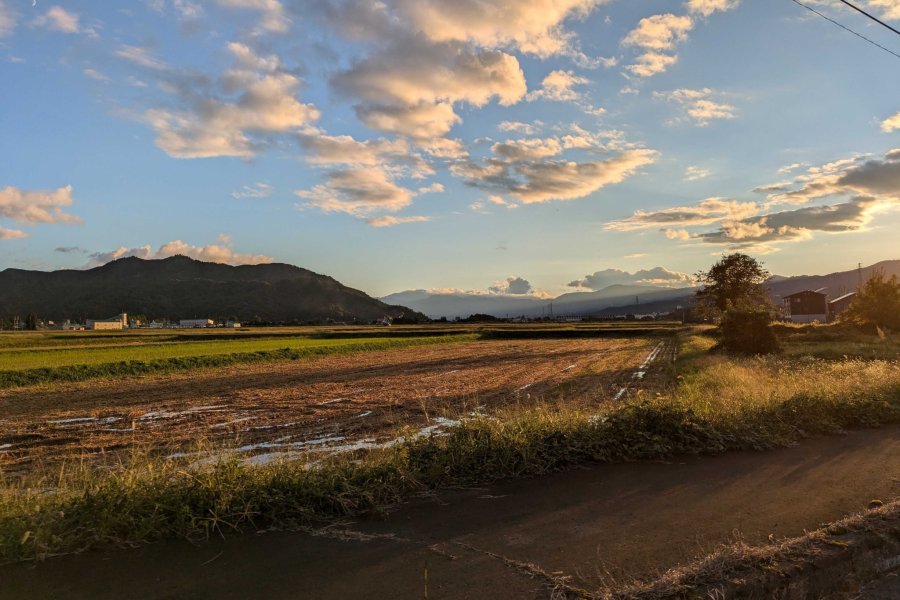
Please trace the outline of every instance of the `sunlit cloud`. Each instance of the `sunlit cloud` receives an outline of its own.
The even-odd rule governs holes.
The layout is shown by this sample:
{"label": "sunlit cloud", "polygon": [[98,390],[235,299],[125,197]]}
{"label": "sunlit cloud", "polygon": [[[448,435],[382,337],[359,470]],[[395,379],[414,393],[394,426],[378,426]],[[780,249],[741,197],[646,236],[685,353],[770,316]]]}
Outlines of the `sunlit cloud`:
{"label": "sunlit cloud", "polygon": [[716,93],[709,88],[697,89],[683,88],[668,92],[654,92],[654,97],[678,104],[684,108],[684,118],[689,119],[701,127],[709,125],[712,121],[734,119],[736,115],[736,108],[731,105],[711,100]]}
{"label": "sunlit cloud", "polygon": [[90,255],[86,268],[96,267],[121,258],[134,257],[145,259],[162,259],[177,255],[181,255],[206,262],[222,263],[232,265],[263,264],[272,263],[274,258],[259,254],[244,254],[233,251],[229,237],[222,235],[219,243],[202,246],[197,246],[186,243],[180,240],[175,240],[164,244],[154,251],[150,244],[131,248],[123,246],[107,252],[97,252]]}
{"label": "sunlit cloud", "polygon": [[639,285],[677,288],[695,286],[694,277],[688,274],[669,270],[662,267],[655,267],[647,270],[639,270],[633,273],[612,268],[594,272],[580,279],[569,282],[566,286],[574,288],[597,291],[601,290],[612,285]]}

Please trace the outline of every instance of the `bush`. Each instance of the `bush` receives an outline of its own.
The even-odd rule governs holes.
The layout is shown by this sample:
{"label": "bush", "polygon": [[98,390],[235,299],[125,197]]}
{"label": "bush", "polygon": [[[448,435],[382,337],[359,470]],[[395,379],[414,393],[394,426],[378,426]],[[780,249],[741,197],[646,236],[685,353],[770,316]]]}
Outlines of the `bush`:
{"label": "bush", "polygon": [[732,309],[726,311],[721,322],[722,344],[727,351],[740,354],[766,354],[780,351],[780,347],[771,325],[772,320],[769,312],[765,310],[753,309]]}

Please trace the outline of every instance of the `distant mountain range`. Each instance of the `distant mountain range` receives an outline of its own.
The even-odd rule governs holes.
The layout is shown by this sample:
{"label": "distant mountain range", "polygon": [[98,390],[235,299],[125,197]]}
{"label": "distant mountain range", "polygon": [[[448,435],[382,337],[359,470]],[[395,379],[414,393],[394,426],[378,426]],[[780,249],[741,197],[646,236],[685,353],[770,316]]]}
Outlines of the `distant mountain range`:
{"label": "distant mountain range", "polygon": [[352,289],[327,276],[294,266],[280,263],[239,266],[202,262],[183,256],[175,256],[160,260],[145,260],[133,257],[120,259],[90,270],[61,270],[50,272],[10,269],[0,270],[0,318],[25,317],[29,312],[45,319],[82,321],[87,318],[106,318],[122,312],[169,319],[203,318],[251,320],[286,323],[323,321],[368,322],[387,317],[417,320],[425,317],[405,307],[389,305],[358,290]]}
{"label": "distant mountain range", "polygon": [[[631,314],[665,313],[674,311],[680,306],[688,306],[695,292],[695,288],[670,288],[630,285],[612,285],[598,291],[568,293],[552,299],[543,299],[532,296],[518,296],[465,293],[430,293],[425,290],[416,290],[397,293],[381,298],[385,302],[407,306],[432,318],[463,318],[479,313],[502,317],[539,317],[552,314],[556,316],[579,316],[610,317]],[[832,273],[828,275],[808,275],[789,277],[774,276],[766,283],[774,301],[779,304],[784,296],[803,290],[820,290],[832,299],[857,289],[858,282],[867,280],[876,268],[883,270],[888,276],[895,275],[900,276],[900,260],[888,260],[857,270]]]}

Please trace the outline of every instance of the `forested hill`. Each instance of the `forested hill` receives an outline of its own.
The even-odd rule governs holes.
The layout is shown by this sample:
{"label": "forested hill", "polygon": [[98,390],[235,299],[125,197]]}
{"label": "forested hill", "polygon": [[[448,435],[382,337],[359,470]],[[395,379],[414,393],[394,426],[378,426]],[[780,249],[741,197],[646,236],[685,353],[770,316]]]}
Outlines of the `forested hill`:
{"label": "forested hill", "polygon": [[198,261],[184,256],[175,256],[160,260],[124,258],[90,270],[61,270],[49,272],[12,269],[0,270],[0,318],[24,317],[31,312],[43,319],[82,321],[87,318],[106,318],[122,312],[145,315],[152,319],[211,318],[223,319],[233,317],[246,321],[256,320],[284,323],[326,321],[367,322],[387,317],[417,320],[425,317],[405,307],[388,305],[329,277],[298,267],[280,263],[238,266]]}

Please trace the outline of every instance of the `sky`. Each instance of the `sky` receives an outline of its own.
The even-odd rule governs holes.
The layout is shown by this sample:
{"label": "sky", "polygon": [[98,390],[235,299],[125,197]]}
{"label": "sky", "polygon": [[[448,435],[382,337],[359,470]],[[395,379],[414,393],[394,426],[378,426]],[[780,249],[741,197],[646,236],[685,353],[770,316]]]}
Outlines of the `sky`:
{"label": "sky", "polygon": [[[230,264],[286,262],[324,273],[375,296],[411,289],[548,296],[620,283],[683,284],[726,252],[748,252],[777,275],[828,274],[900,255],[900,59],[789,0],[135,0],[128,2],[0,0],[0,269],[90,268],[123,256],[158,258],[179,254]],[[804,0],[805,4],[899,55],[900,37],[834,0]],[[857,4],[888,22],[900,26],[900,0],[858,0]]]}

